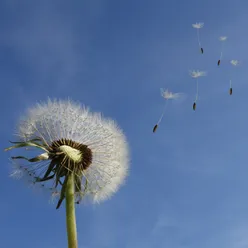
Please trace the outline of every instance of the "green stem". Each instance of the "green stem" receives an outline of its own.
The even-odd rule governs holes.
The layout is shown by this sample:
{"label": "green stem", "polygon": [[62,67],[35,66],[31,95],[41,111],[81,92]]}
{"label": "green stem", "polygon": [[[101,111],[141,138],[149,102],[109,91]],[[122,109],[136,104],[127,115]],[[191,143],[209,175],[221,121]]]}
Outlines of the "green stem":
{"label": "green stem", "polygon": [[76,219],[75,214],[75,196],[74,175],[72,172],[68,177],[68,178],[65,195],[66,195],[66,216],[67,230],[68,244],[68,248],[76,248],[78,247],[77,236]]}

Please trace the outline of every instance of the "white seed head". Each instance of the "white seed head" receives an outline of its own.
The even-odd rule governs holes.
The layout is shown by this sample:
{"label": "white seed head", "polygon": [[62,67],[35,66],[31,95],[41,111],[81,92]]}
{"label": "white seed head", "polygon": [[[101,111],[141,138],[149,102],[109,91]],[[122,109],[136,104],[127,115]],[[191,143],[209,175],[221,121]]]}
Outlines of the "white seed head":
{"label": "white seed head", "polygon": [[208,74],[204,71],[194,70],[193,71],[189,71],[190,76],[194,78],[197,78],[202,76],[206,76]]}
{"label": "white seed head", "polygon": [[[112,196],[119,188],[123,184],[128,172],[129,164],[129,151],[127,142],[125,136],[122,131],[113,120],[104,118],[100,113],[91,113],[88,109],[70,101],[57,101],[48,100],[47,103],[40,104],[30,109],[27,114],[20,122],[17,134],[20,138],[20,142],[26,142],[37,138],[41,139],[45,147],[50,147],[59,140],[69,140],[86,146],[92,151],[92,160],[89,166],[82,171],[81,191],[83,192],[83,199],[88,198],[95,202],[100,202]],[[63,153],[69,158],[76,163],[81,160],[84,154],[75,148],[71,147],[67,144],[58,147],[58,153]],[[27,168],[33,171],[36,176],[47,170],[49,164],[41,161],[40,160],[51,158],[49,152],[42,154],[42,156],[36,165],[29,164]],[[20,171],[17,167],[11,175],[21,175]]]}
{"label": "white seed head", "polygon": [[193,26],[191,27],[198,29],[202,28],[204,25],[204,23],[196,23],[191,25]]}
{"label": "white seed head", "polygon": [[220,41],[225,41],[227,38],[227,36],[222,36],[220,37],[219,38]]}

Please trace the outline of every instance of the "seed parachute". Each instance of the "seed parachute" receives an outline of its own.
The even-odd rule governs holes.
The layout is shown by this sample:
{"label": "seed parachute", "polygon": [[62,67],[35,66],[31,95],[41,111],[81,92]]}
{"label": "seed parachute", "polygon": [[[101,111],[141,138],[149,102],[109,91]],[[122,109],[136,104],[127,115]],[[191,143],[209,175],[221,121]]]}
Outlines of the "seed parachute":
{"label": "seed parachute", "polygon": [[204,51],[202,45],[201,47],[200,34],[200,29],[203,28],[204,24],[205,23],[194,23],[196,24],[191,24],[193,25],[191,26],[197,30],[197,36],[199,48],[202,54],[203,54]]}
{"label": "seed parachute", "polygon": [[[232,60],[231,59],[230,64],[235,67],[241,64],[240,63],[238,60]],[[233,91],[232,84],[232,80],[230,79],[229,96],[230,95],[232,95]]]}
{"label": "seed parachute", "polygon": [[161,95],[165,100],[166,98],[165,106],[164,104],[164,109],[157,123],[154,127],[153,129],[153,133],[155,133],[159,125],[162,120],[168,104],[167,105],[168,100],[173,100],[178,99],[183,95],[185,94],[181,93],[177,93],[169,92],[169,89],[165,90],[161,88],[160,91],[161,91]]}
{"label": "seed parachute", "polygon": [[198,81],[198,77],[206,76],[206,72],[205,71],[201,71],[197,70],[198,71],[191,71],[189,72],[191,77],[196,79],[196,95],[195,100],[193,104],[193,110],[196,110],[196,104],[198,99],[199,91]]}
{"label": "seed parachute", "polygon": [[222,37],[219,37],[220,42],[221,40],[221,48],[220,57],[217,63],[218,67],[220,65],[223,53],[223,42],[226,41],[227,37],[225,36],[220,36]]}

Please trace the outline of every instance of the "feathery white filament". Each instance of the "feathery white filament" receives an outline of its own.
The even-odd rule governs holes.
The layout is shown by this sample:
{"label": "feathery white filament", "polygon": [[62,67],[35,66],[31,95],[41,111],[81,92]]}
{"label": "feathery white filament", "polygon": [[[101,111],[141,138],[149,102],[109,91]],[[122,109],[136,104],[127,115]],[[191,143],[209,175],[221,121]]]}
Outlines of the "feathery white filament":
{"label": "feathery white filament", "polygon": [[231,60],[230,63],[234,66],[235,66],[239,65],[239,61],[237,60]]}
{"label": "feathery white filament", "polygon": [[198,29],[202,28],[204,25],[204,23],[196,23],[191,25],[193,26],[191,27]]}
{"label": "feathery white filament", "polygon": [[196,78],[196,96],[195,101],[196,103],[198,99],[199,89],[198,78]]}
{"label": "feathery white filament", "polygon": [[208,74],[204,71],[194,70],[189,72],[191,76],[191,77],[196,78],[203,76],[206,76]]}
{"label": "feathery white filament", "polygon": [[178,99],[184,94],[180,93],[177,93],[169,92],[168,88],[167,90],[165,90],[162,88],[160,89],[161,95],[162,97],[168,100],[171,99]]}
{"label": "feathery white filament", "polygon": [[[223,55],[223,42],[221,45],[221,49],[220,56],[219,60],[221,60]],[[220,41],[225,41],[227,38],[227,36],[222,36],[220,37],[219,38]]]}
{"label": "feathery white filament", "polygon": [[199,29],[197,29],[197,36],[198,40],[199,48],[201,48],[201,44],[200,39]]}
{"label": "feathery white filament", "polygon": [[227,38],[227,36],[222,36],[220,37],[219,38],[220,41],[225,41]]}

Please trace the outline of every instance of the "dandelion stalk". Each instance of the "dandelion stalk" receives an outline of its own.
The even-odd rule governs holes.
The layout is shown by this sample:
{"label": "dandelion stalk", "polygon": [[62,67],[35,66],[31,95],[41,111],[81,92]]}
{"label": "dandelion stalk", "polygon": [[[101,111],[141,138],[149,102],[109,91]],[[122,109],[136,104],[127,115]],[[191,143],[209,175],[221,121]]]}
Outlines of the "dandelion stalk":
{"label": "dandelion stalk", "polygon": [[76,218],[75,213],[75,192],[74,175],[75,174],[71,173],[70,174],[68,177],[66,190],[65,194],[66,202],[66,216],[67,230],[68,244],[68,248],[76,248],[78,247],[77,236]]}

